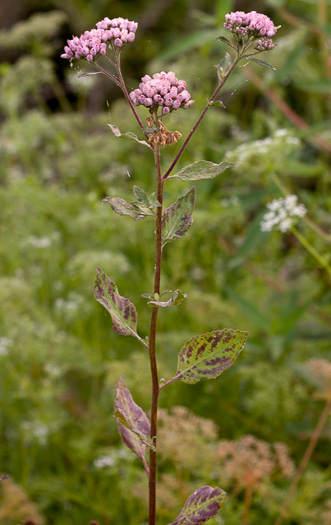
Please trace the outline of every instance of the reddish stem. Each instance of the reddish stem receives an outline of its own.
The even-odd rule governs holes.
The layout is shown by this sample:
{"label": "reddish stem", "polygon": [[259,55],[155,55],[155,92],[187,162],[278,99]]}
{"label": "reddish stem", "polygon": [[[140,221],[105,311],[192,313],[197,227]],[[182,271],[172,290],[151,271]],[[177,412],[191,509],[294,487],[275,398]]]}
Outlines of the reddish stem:
{"label": "reddish stem", "polygon": [[201,122],[210,107],[215,100],[219,92],[231,74],[238,62],[242,58],[237,55],[226,74],[219,83],[211,97],[207,103],[195,124],[189,133],[171,165],[163,177],[163,180],[167,179],[170,174],[176,165],[192,136]]}
{"label": "reddish stem", "polygon": [[244,501],[244,511],[243,516],[242,525],[248,525],[249,521],[249,514],[252,498],[253,492],[253,488],[250,484],[250,486],[246,487]]}
{"label": "reddish stem", "polygon": [[[157,470],[156,457],[157,433],[157,421],[158,399],[160,390],[159,385],[156,355],[156,339],[157,319],[159,307],[155,306],[152,310],[149,343],[149,350],[152,385],[151,424],[151,436],[155,449],[150,449],[150,462],[149,466],[150,470],[149,485],[149,525],[155,525],[156,521],[156,474]],[[154,280],[154,294],[160,294],[161,267],[162,261],[162,215],[163,193],[164,184],[162,177],[160,163],[160,151],[158,146],[154,151],[155,164],[157,177],[157,199],[161,205],[156,209],[155,228],[155,257]]]}
{"label": "reddish stem", "polygon": [[300,480],[305,470],[314,450],[318,440],[321,434],[326,422],[330,412],[331,408],[331,399],[327,401],[321,414],[319,420],[313,433],[307,448],[305,452],[295,476],[294,477],[290,486],[282,507],[278,518],[275,523],[275,525],[281,525],[285,518],[287,510],[296,490]]}

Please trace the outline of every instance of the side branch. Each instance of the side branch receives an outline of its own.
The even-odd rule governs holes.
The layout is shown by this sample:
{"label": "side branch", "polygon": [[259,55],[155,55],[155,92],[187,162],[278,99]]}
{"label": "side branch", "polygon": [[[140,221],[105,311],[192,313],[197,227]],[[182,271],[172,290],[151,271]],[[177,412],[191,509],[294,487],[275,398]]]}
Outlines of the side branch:
{"label": "side branch", "polygon": [[233,71],[239,61],[241,57],[237,55],[234,61],[230,67],[226,74],[221,80],[203,110],[195,124],[189,133],[171,165],[163,177],[163,180],[166,180],[176,165],[181,156],[190,140],[192,136],[198,127],[211,105],[216,98],[219,92]]}

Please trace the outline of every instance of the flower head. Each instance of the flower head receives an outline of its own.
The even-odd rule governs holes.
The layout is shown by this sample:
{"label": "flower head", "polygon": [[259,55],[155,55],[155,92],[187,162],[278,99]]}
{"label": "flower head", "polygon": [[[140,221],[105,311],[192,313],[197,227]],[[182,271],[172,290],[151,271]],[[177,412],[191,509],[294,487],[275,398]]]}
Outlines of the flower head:
{"label": "flower head", "polygon": [[135,39],[135,34],[138,24],[127,19],[119,18],[110,19],[107,17],[96,24],[97,28],[89,31],[85,31],[80,37],[75,36],[70,40],[67,41],[68,45],[64,47],[65,53],[60,56],[71,60],[75,58],[77,59],[84,58],[90,62],[100,55],[105,55],[107,50],[107,45],[114,49],[119,49],[125,44],[131,42]]}
{"label": "flower head", "polygon": [[274,48],[274,44],[271,39],[276,33],[278,28],[274,24],[268,16],[252,11],[248,13],[241,11],[236,11],[226,15],[225,20],[224,27],[230,31],[236,39],[242,40],[243,37],[255,39],[259,39],[255,47],[257,50],[262,51]]}
{"label": "flower head", "polygon": [[182,80],[178,80],[174,72],[169,72],[167,73],[163,72],[154,74],[153,77],[146,75],[142,78],[142,82],[139,84],[139,88],[133,91],[129,95],[134,105],[142,105],[149,108],[151,112],[157,110],[161,106],[163,115],[167,114],[174,110],[181,108],[186,109],[194,103],[189,92],[186,89],[186,82]]}
{"label": "flower head", "polygon": [[303,217],[307,212],[306,207],[302,204],[297,204],[297,195],[289,195],[284,198],[276,199],[267,204],[268,212],[264,214],[263,218],[260,224],[261,228],[261,231],[266,232],[270,231],[274,228],[278,228],[283,233],[289,230],[294,222],[296,217]]}

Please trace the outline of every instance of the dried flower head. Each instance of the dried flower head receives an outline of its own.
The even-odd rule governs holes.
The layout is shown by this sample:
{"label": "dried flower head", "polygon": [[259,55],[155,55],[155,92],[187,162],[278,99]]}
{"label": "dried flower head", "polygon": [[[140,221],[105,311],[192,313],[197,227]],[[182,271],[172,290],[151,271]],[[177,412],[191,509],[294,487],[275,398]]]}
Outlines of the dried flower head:
{"label": "dried flower head", "polygon": [[312,358],[306,362],[306,365],[311,371],[320,383],[320,390],[318,397],[325,399],[331,399],[331,362],[323,359]]}
{"label": "dried flower head", "polygon": [[[176,406],[172,408],[170,413],[165,410],[159,410],[160,429],[159,430],[159,447],[160,453],[163,458],[171,459],[178,467],[190,469],[194,470],[196,474],[210,465],[214,465],[215,450],[217,437],[217,426],[210,420],[196,416],[186,408],[181,406]],[[203,456],[204,462],[200,461]]]}
{"label": "dried flower head", "polygon": [[252,11],[248,13],[241,11],[236,11],[226,15],[225,20],[224,27],[233,33],[234,38],[242,42],[244,36],[247,42],[259,39],[255,47],[257,50],[262,51],[274,48],[274,44],[271,39],[276,33],[278,28],[274,24],[268,16]]}
{"label": "dried flower head", "polygon": [[218,456],[224,466],[226,475],[231,479],[236,481],[240,487],[256,487],[263,481],[271,478],[272,474],[281,472],[286,477],[291,477],[294,472],[294,465],[289,456],[289,452],[287,446],[282,443],[275,443],[273,446],[250,435],[247,435],[236,441],[229,441],[225,440],[220,442],[218,450]]}
{"label": "dried flower head", "polygon": [[174,72],[165,73],[163,70],[162,72],[154,74],[151,78],[148,74],[143,77],[138,89],[136,89],[130,93],[130,97],[134,105],[142,105],[149,108],[151,113],[157,111],[160,107],[162,111],[162,115],[168,114],[174,110],[181,108],[186,109],[194,103],[189,92],[186,89],[186,82],[183,80],[178,80]]}
{"label": "dried flower head", "polygon": [[297,195],[289,195],[284,198],[276,199],[267,204],[268,212],[264,214],[263,218],[260,224],[261,228],[261,231],[266,232],[270,231],[275,228],[277,228],[283,233],[289,230],[296,219],[304,216],[307,212],[306,207],[302,204],[297,204]]}
{"label": "dried flower head", "polygon": [[23,523],[32,525],[44,525],[44,518],[39,514],[37,507],[28,497],[22,487],[14,482],[10,477],[6,479],[2,479],[1,486],[1,496],[0,519],[0,523]]}
{"label": "dried flower head", "polygon": [[[180,132],[176,131],[173,132],[167,129],[159,119],[158,124],[158,131],[154,132],[149,135],[148,142],[155,145],[162,146],[175,144],[182,136]],[[154,124],[153,117],[149,117],[147,120],[148,126],[153,127]]]}
{"label": "dried flower head", "polygon": [[110,19],[107,17],[96,24],[97,28],[89,31],[85,31],[80,37],[75,36],[70,40],[67,41],[68,45],[64,48],[66,52],[60,56],[69,60],[83,58],[90,62],[94,60],[101,55],[105,55],[107,50],[107,42],[109,47],[116,50],[122,48],[126,43],[133,42],[135,38],[135,34],[138,24],[127,19],[119,18]]}

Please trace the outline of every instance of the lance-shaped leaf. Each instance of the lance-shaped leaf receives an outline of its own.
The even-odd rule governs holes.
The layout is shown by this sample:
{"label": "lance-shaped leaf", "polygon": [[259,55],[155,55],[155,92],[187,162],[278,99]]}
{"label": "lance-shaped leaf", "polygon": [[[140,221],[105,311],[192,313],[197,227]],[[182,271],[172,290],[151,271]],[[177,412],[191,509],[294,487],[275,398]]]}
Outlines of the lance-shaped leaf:
{"label": "lance-shaped leaf", "polygon": [[229,329],[224,329],[196,336],[187,341],[180,351],[178,357],[178,366],[175,378],[185,383],[190,384],[197,383],[201,378],[212,379],[217,377],[225,370],[232,366],[236,360],[244,346],[248,337],[248,332],[240,331]]}
{"label": "lance-shaped leaf", "polygon": [[192,181],[204,179],[211,179],[222,173],[234,164],[230,162],[222,162],[218,164],[203,160],[204,161],[197,161],[183,168],[177,173],[168,178],[179,178],[184,181]]}
{"label": "lance-shaped leaf", "polygon": [[153,213],[145,207],[141,207],[139,203],[134,203],[128,204],[124,199],[117,197],[112,198],[108,197],[104,199],[103,198],[103,202],[107,202],[117,214],[130,216],[132,218],[136,221],[144,219],[148,215],[153,215]]}
{"label": "lance-shaped leaf", "polygon": [[217,36],[217,40],[218,40],[233,48],[234,50],[235,48],[235,47],[227,38],[223,36],[219,36],[218,38]]}
{"label": "lance-shaped leaf", "polygon": [[187,299],[187,294],[182,293],[181,290],[177,289],[177,290],[173,292],[169,300],[167,301],[161,301],[153,300],[148,302],[147,304],[151,306],[167,307],[172,306],[177,306],[181,304],[186,297]]}
{"label": "lance-shaped leaf", "polygon": [[170,241],[183,237],[187,232],[193,223],[193,219],[192,215],[194,210],[195,202],[195,187],[192,187],[184,196],[179,198],[176,202],[166,209],[163,215],[162,222],[162,237],[163,245]]}
{"label": "lance-shaped leaf", "polygon": [[222,506],[227,493],[220,488],[213,488],[209,486],[204,486],[199,489],[189,496],[180,514],[170,525],[199,525],[204,523],[216,515]]}
{"label": "lance-shaped leaf", "polygon": [[144,461],[144,455],[147,446],[153,448],[152,441],[150,437],[150,424],[147,416],[143,410],[134,402],[130,392],[126,386],[124,380],[120,378],[117,385],[116,392],[116,397],[114,407],[114,417],[116,418],[119,431],[123,441],[138,457]]}
{"label": "lance-shaped leaf", "polygon": [[137,136],[133,133],[129,132],[122,134],[119,129],[116,126],[109,124],[108,125],[115,136],[120,138],[129,140],[137,142],[151,149],[152,149],[150,145],[145,141],[143,140],[139,140]]}
{"label": "lance-shaped leaf", "polygon": [[113,327],[114,330],[121,335],[131,335],[141,340],[137,333],[137,315],[135,307],[130,301],[129,299],[120,296],[116,284],[110,280],[108,276],[98,267],[94,287],[94,296],[96,300],[106,308],[112,317]]}
{"label": "lance-shaped leaf", "polygon": [[256,63],[264,67],[272,70],[277,71],[277,69],[271,65],[264,61],[259,59],[248,57],[250,56],[248,56],[244,58],[246,58],[251,61]]}

